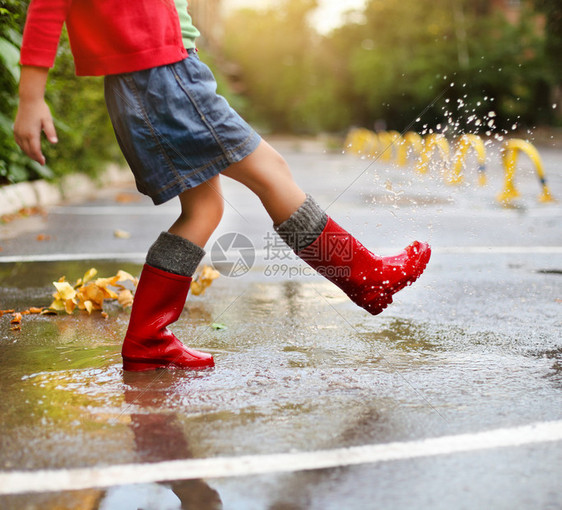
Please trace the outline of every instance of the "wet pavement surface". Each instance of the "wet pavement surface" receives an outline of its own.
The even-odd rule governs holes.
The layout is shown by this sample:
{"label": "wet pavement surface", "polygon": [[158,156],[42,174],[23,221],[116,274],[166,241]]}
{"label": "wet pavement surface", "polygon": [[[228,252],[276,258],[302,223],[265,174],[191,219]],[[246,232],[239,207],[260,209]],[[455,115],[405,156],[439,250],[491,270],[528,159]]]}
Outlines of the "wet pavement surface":
{"label": "wet pavement surface", "polygon": [[[424,276],[414,285],[396,295],[394,304],[375,318],[353,305],[336,287],[309,272],[286,251],[273,248],[270,222],[257,199],[236,183],[222,180],[228,202],[224,220],[208,246],[225,233],[240,232],[249,238],[257,251],[252,269],[240,277],[221,277],[201,296],[191,296],[179,321],[171,329],[189,345],[213,353],[217,367],[209,371],[122,373],[120,347],[130,313],[113,304],[107,305],[108,318],[76,312],[69,316],[24,316],[21,332],[10,331],[10,314],[0,318],[1,399],[0,476],[13,471],[60,470],[216,457],[323,451],[346,447],[412,441],[562,420],[562,204],[538,204],[540,187],[531,167],[524,160],[515,180],[523,197],[508,209],[494,202],[503,185],[498,153],[490,155],[488,187],[476,186],[476,171],[469,168],[464,186],[448,187],[435,169],[427,175],[313,147],[280,143],[298,182],[369,248],[388,255],[416,238],[431,242],[434,254]],[[117,478],[112,487],[36,493],[32,490],[0,496],[0,508],[167,509],[339,509],[562,508],[562,441],[548,442],[307,471],[122,485]],[[72,282],[93,266],[105,277],[122,269],[138,276],[146,249],[179,212],[176,203],[155,208],[126,186],[97,192],[90,200],[51,208],[43,215],[20,218],[0,226],[0,309],[46,306],[51,302],[52,282],[64,275]],[[562,200],[562,151],[543,149],[541,153],[552,194]],[[114,237],[116,228],[132,234],[128,240]]]}

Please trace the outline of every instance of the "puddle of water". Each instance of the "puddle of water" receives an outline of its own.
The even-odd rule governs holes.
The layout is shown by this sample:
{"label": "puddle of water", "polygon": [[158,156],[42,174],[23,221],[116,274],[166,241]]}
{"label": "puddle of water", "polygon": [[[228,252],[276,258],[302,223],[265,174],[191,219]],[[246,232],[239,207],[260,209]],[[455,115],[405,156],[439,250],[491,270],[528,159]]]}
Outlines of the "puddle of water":
{"label": "puddle of water", "polygon": [[[193,297],[173,330],[188,344],[215,354],[216,369],[198,372],[169,371],[122,373],[119,348],[127,326],[128,313],[113,308],[107,321],[96,315],[77,314],[52,317],[29,317],[18,334],[10,333],[7,321],[0,322],[0,367],[3,373],[0,412],[2,418],[1,469],[35,469],[135,462],[151,462],[167,459],[322,449],[413,438],[475,428],[510,420],[515,407],[532,422],[554,416],[561,388],[546,377],[559,355],[531,356],[509,345],[511,340],[490,332],[391,316],[368,317],[341,298],[339,291],[326,283],[294,281],[283,283],[217,281],[203,297]],[[71,501],[95,501],[91,508],[116,508],[121,498],[175,497],[188,486],[159,484],[148,488],[118,488],[107,491],[79,491]],[[212,489],[200,481],[189,490],[219,505]],[[37,495],[33,501],[44,501],[42,508],[49,508],[48,496]],[[228,328],[216,331],[209,326],[217,320]],[[50,292],[37,286],[34,291],[38,297]],[[60,508],[67,495],[63,494],[53,508]]]}
{"label": "puddle of water", "polygon": [[141,265],[124,261],[93,260],[95,261],[66,261],[31,263],[26,262],[14,263],[0,263],[0,286],[4,288],[22,289],[31,288],[42,288],[52,286],[52,281],[57,281],[62,275],[66,276],[67,281],[73,282],[82,277],[89,268],[94,267],[98,270],[98,276],[113,276],[120,268],[134,275],[140,274]]}

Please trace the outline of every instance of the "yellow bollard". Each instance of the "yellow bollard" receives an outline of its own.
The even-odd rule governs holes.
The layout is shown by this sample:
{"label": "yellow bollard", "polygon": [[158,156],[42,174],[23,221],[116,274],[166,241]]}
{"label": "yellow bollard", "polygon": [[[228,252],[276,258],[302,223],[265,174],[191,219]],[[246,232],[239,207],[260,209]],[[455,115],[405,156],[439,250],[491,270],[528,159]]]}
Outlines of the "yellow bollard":
{"label": "yellow bollard", "polygon": [[486,181],[485,169],[486,157],[486,152],[484,144],[481,138],[476,135],[470,134],[463,134],[458,140],[452,172],[448,180],[448,184],[460,184],[464,180],[462,173],[467,154],[470,148],[474,148],[476,150],[479,164],[478,171],[479,178],[478,179],[480,186],[485,185]]}
{"label": "yellow bollard", "polygon": [[436,147],[437,147],[442,158],[448,165],[450,151],[448,142],[444,135],[440,134],[430,134],[425,137],[423,150],[416,166],[416,170],[420,173],[427,173],[429,166],[429,162]]}
{"label": "yellow bollard", "polygon": [[542,161],[536,148],[531,144],[521,139],[513,139],[506,142],[502,148],[503,156],[503,163],[505,172],[504,189],[497,197],[498,201],[505,204],[509,204],[512,200],[520,195],[516,188],[514,183],[515,171],[519,152],[523,152],[530,158],[534,165],[543,191],[539,197],[539,202],[554,202],[555,200],[551,194],[546,182]]}
{"label": "yellow bollard", "polygon": [[355,128],[352,128],[348,133],[344,143],[344,148],[346,151],[354,153],[357,142],[357,140],[359,136],[359,129]]}
{"label": "yellow bollard", "polygon": [[351,151],[353,146],[357,129],[353,128],[348,131],[348,132],[344,141],[344,151]]}
{"label": "yellow bollard", "polygon": [[346,150],[360,156],[365,155],[370,157],[376,154],[378,143],[377,137],[373,132],[363,128],[355,128],[349,132],[344,143]]}
{"label": "yellow bollard", "polygon": [[423,150],[423,141],[422,137],[418,134],[414,132],[407,132],[403,137],[403,142],[398,146],[397,153],[397,164],[400,166],[404,166],[407,164],[408,154],[408,149],[411,148],[415,156],[419,157]]}
{"label": "yellow bollard", "polygon": [[393,151],[394,147],[397,153],[399,146],[403,143],[403,139],[399,132],[395,131],[384,131],[382,132],[378,132],[377,134],[379,141],[379,150],[381,157],[384,161],[389,161],[392,159]]}
{"label": "yellow bollard", "polygon": [[377,155],[379,147],[379,141],[377,136],[374,132],[366,130],[365,136],[364,151],[365,156],[369,158],[373,158]]}

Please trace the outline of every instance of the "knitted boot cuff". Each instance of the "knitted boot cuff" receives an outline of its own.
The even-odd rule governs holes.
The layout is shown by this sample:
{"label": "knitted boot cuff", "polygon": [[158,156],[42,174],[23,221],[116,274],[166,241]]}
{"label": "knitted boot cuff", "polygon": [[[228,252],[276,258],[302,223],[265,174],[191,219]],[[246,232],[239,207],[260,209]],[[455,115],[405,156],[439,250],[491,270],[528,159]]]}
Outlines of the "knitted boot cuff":
{"label": "knitted boot cuff", "polygon": [[146,263],[153,267],[179,275],[191,277],[197,268],[202,259],[205,254],[204,250],[190,241],[184,238],[168,232],[162,232],[158,238],[150,248],[147,254]]}
{"label": "knitted boot cuff", "polygon": [[304,202],[288,219],[279,225],[274,225],[274,229],[286,244],[296,252],[298,252],[313,243],[323,231],[328,221],[328,216],[313,198],[307,194]]}

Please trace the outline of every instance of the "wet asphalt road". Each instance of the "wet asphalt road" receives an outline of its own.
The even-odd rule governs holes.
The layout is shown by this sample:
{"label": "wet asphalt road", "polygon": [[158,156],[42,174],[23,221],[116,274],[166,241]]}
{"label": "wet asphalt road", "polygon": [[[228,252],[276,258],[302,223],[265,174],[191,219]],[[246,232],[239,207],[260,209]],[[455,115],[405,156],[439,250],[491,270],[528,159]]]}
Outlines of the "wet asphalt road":
{"label": "wet asphalt road", "polygon": [[[69,468],[156,463],[165,460],[323,451],[344,447],[405,442],[480,432],[562,420],[562,204],[538,204],[539,183],[525,159],[515,181],[523,196],[511,208],[502,207],[494,201],[503,184],[498,154],[491,150],[488,187],[477,187],[473,161],[469,160],[465,185],[455,188],[445,185],[436,168],[428,176],[343,154],[324,152],[321,145],[289,142],[277,145],[292,165],[296,180],[369,248],[390,255],[416,238],[431,242],[434,254],[425,274],[415,285],[398,293],[392,306],[375,318],[355,306],[335,287],[309,272],[276,244],[269,221],[256,198],[236,183],[222,180],[228,203],[224,219],[208,248],[225,233],[244,233],[256,248],[252,270],[238,277],[220,277],[203,296],[192,296],[173,331],[188,344],[214,354],[217,365],[211,372],[122,374],[119,352],[129,313],[110,304],[108,319],[83,314],[24,317],[21,332],[10,332],[9,315],[0,318],[0,364],[2,369],[0,411],[0,489],[10,471],[58,470],[61,478]],[[34,493],[31,486],[0,497],[0,508],[309,509],[451,509],[562,509],[562,440],[532,444],[525,440],[519,446],[479,449],[316,470],[137,484],[120,484],[118,475],[111,487]],[[130,184],[98,192],[91,199],[48,209],[45,216],[30,216],[0,226],[0,309],[49,305],[53,282],[63,275],[73,281],[93,266],[105,277],[123,269],[138,275],[144,254],[155,237],[172,223],[179,209],[175,203],[154,208],[145,198],[137,202]],[[562,150],[540,149],[552,194],[562,200]],[[114,237],[116,228],[131,233],[129,240]],[[213,330],[213,322],[227,327]]]}

